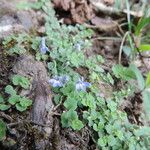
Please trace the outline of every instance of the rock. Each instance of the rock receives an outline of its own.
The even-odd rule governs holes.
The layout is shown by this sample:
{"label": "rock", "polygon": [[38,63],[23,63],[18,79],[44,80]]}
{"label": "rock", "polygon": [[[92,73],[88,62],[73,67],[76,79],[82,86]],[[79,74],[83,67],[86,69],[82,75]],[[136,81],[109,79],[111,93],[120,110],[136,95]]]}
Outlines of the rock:
{"label": "rock", "polygon": [[17,16],[20,23],[24,28],[26,31],[30,31],[28,30],[31,29],[33,26],[32,17],[30,13],[25,11],[19,11],[18,13],[17,11]]}
{"label": "rock", "polygon": [[35,11],[31,10],[17,10],[16,5],[17,0],[9,1],[2,0],[0,3],[0,39],[1,39],[13,33],[18,33],[26,31],[27,33],[32,28],[36,29],[38,25],[38,19],[36,17],[37,15]]}
{"label": "rock", "polygon": [[34,132],[34,143],[36,148],[34,149],[38,150],[42,150],[49,149],[50,145],[50,140],[49,142],[52,133],[53,123],[53,117],[52,113],[54,105],[52,101],[52,98],[50,86],[48,82],[48,76],[47,71],[43,63],[35,60],[33,56],[28,54],[29,55],[22,55],[18,60],[16,64],[14,65],[13,70],[14,73],[17,74],[30,78],[32,82],[32,88],[30,92],[30,96],[32,100],[33,98],[33,103],[32,110],[30,115],[31,117],[31,121],[32,121],[34,125],[33,129],[37,130],[39,132]]}
{"label": "rock", "polygon": [[42,80],[48,80],[47,70],[46,69],[43,63],[39,61],[36,61],[32,55],[28,54],[23,54],[25,55],[22,55],[19,57],[17,62],[13,68],[13,72],[17,74],[23,75],[23,76],[34,79],[39,75],[39,78]]}
{"label": "rock", "polygon": [[5,1],[6,0],[1,0],[0,3],[0,18],[5,15],[7,14],[11,15],[15,13],[16,12],[16,8],[14,7],[13,3]]}

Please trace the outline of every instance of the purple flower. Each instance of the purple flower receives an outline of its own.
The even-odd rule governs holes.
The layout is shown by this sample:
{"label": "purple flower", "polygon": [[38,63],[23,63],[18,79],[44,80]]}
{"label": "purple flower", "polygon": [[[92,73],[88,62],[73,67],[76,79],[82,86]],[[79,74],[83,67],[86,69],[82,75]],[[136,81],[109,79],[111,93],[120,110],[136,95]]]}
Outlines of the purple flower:
{"label": "purple flower", "polygon": [[67,76],[55,76],[55,77],[49,80],[49,82],[52,86],[53,87],[62,87],[69,81],[69,77]]}
{"label": "purple flower", "polygon": [[77,43],[76,43],[74,47],[75,47],[76,50],[81,51],[82,47],[83,47],[84,43],[85,42],[81,41]]}
{"label": "purple flower", "polygon": [[91,83],[87,82],[84,81],[83,77],[77,81],[76,86],[76,90],[79,91],[86,91],[86,87],[87,88],[91,86]]}
{"label": "purple flower", "polygon": [[75,46],[75,48],[79,51],[81,51],[81,44],[79,43],[78,42]]}
{"label": "purple flower", "polygon": [[39,49],[40,47],[40,51],[43,55],[44,54],[48,51],[49,51],[48,47],[46,46],[45,41],[46,40],[44,36],[43,38],[42,36],[40,45]]}

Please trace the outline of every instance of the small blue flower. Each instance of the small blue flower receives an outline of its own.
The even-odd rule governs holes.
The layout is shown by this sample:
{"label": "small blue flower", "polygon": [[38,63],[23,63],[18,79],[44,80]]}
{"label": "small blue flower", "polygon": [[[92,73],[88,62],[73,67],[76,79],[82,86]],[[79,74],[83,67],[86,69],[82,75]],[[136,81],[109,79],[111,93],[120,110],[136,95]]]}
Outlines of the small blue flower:
{"label": "small blue flower", "polygon": [[46,40],[45,37],[42,37],[40,45],[39,49],[40,47],[40,51],[43,55],[44,54],[48,51],[49,51],[48,47],[46,46],[45,41]]}
{"label": "small blue flower", "polygon": [[88,82],[84,82],[83,76],[81,79],[80,78],[76,84],[76,90],[79,91],[86,91],[86,88],[90,87],[91,85],[92,84]]}
{"label": "small blue flower", "polygon": [[59,79],[63,84],[65,84],[69,81],[69,77],[65,75],[64,76],[60,76]]}
{"label": "small blue flower", "polygon": [[80,43],[78,43],[75,45],[75,49],[78,49],[76,50],[81,51],[81,47]]}
{"label": "small blue flower", "polygon": [[67,76],[55,76],[55,77],[49,80],[49,82],[52,86],[53,87],[62,87],[69,81],[69,77]]}
{"label": "small blue flower", "polygon": [[77,51],[81,51],[82,47],[83,49],[84,43],[85,42],[81,41],[77,43],[76,42],[75,46],[74,46]]}

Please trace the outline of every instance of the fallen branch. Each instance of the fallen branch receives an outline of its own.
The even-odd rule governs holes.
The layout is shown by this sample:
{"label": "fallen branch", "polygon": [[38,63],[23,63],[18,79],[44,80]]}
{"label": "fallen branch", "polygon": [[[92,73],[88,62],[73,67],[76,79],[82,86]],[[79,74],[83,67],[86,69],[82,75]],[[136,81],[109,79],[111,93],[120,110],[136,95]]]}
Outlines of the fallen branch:
{"label": "fallen branch", "polygon": [[141,11],[137,11],[139,12],[131,11],[129,13],[127,9],[125,9],[121,10],[120,8],[120,10],[114,7],[108,6],[107,6],[101,2],[96,1],[92,0],[89,0],[94,7],[95,7],[100,11],[106,14],[112,14],[121,15],[122,13],[127,14],[128,13],[133,16],[138,17],[139,17],[139,18],[143,16],[143,12]]}
{"label": "fallen branch", "polygon": [[0,117],[2,117],[10,121],[11,122],[14,120],[8,115],[3,112],[0,112]]}
{"label": "fallen branch", "polygon": [[109,40],[118,41],[122,41],[122,38],[118,37],[95,37],[97,38],[92,38],[93,42],[95,40]]}

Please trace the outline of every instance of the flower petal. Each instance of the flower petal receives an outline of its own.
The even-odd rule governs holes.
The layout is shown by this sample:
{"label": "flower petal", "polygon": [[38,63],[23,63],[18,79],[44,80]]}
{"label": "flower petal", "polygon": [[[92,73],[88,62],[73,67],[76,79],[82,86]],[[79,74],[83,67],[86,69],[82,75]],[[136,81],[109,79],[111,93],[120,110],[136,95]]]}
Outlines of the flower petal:
{"label": "flower petal", "polygon": [[69,81],[69,77],[65,75],[65,76],[60,77],[61,82],[64,84],[65,84]]}
{"label": "flower petal", "polygon": [[91,86],[91,83],[87,82],[83,82],[84,86],[89,87]]}
{"label": "flower petal", "polygon": [[53,87],[62,87],[63,85],[61,82],[57,81],[53,83]]}
{"label": "flower petal", "polygon": [[45,37],[42,37],[40,45],[40,51],[43,55],[44,54],[48,51],[49,51],[49,50],[45,43]]}
{"label": "flower petal", "polygon": [[91,83],[87,82],[84,82],[83,76],[82,78],[80,78],[76,84],[76,90],[79,91],[86,91],[86,87],[87,88],[91,86]]}
{"label": "flower petal", "polygon": [[62,87],[63,86],[61,82],[57,80],[53,79],[50,79],[49,82],[53,87]]}
{"label": "flower petal", "polygon": [[48,51],[48,47],[41,47],[40,50],[41,53],[44,54]]}
{"label": "flower petal", "polygon": [[69,79],[69,77],[67,76],[55,76],[55,77],[49,80],[49,83],[54,87],[63,87]]}

